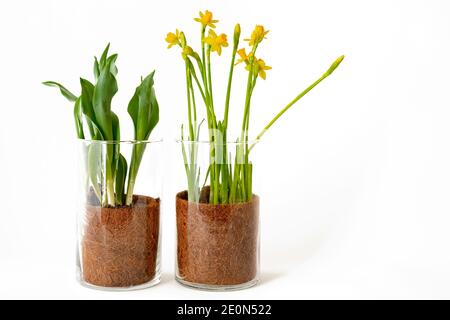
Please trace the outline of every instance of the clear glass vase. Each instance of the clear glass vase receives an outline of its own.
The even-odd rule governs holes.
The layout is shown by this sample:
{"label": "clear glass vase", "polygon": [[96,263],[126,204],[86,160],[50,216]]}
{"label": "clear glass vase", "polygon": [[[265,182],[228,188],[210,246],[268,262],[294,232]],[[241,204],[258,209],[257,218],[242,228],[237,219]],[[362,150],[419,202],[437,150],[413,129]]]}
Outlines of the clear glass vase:
{"label": "clear glass vase", "polygon": [[236,290],[250,287],[258,283],[260,258],[259,197],[255,194],[254,169],[251,160],[255,143],[221,143],[178,141],[178,147],[183,163],[178,165],[183,169],[183,175],[178,175],[183,182],[176,197],[177,248],[176,271],[176,280],[185,286],[208,290]]}
{"label": "clear glass vase", "polygon": [[77,230],[78,238],[77,266],[78,278],[82,285],[98,289],[117,290],[129,290],[147,288],[160,282],[160,243],[161,236],[160,219],[162,183],[162,142],[138,141],[109,142],[80,140],[80,165],[81,189],[79,202]]}

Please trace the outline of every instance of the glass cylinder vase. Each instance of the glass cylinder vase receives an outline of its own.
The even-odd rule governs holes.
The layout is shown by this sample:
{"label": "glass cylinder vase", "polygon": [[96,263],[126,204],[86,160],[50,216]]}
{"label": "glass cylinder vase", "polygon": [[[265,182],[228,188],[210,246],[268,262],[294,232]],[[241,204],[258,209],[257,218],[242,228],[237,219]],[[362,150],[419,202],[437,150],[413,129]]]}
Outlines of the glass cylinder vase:
{"label": "glass cylinder vase", "polygon": [[161,236],[160,219],[162,183],[162,141],[124,141],[120,142],[80,140],[81,160],[80,172],[81,182],[77,229],[78,238],[77,263],[78,278],[81,284],[92,288],[112,290],[127,290],[147,288],[160,282],[160,242]]}
{"label": "glass cylinder vase", "polygon": [[177,248],[176,271],[176,280],[185,286],[208,290],[236,290],[251,287],[259,281],[259,250],[260,242],[259,219],[259,199],[254,190],[252,155],[255,142],[239,143],[222,143],[178,141],[178,147],[182,160],[184,186],[179,191],[176,197]]}

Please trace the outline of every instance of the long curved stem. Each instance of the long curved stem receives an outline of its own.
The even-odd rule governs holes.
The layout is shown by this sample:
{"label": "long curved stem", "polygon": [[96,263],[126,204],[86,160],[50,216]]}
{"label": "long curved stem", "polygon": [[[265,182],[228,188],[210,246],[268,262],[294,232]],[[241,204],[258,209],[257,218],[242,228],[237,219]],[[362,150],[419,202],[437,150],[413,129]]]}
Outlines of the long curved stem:
{"label": "long curved stem", "polygon": [[[295,98],[275,116],[264,128],[257,136],[256,141],[260,140],[265,133],[279,118],[297,102],[315,87],[334,72],[334,71],[344,59],[343,55],[336,59],[327,71],[318,79],[312,84],[303,91]],[[252,144],[249,150],[250,151],[255,147],[256,142]]]}

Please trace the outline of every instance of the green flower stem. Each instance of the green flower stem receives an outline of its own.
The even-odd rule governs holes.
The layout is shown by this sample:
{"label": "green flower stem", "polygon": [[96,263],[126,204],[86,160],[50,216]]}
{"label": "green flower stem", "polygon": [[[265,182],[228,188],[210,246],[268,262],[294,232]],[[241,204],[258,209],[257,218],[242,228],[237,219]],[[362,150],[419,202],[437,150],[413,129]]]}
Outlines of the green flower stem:
{"label": "green flower stem", "polygon": [[251,94],[251,93],[252,71],[249,71],[246,93],[246,98],[244,108],[244,113],[243,117],[241,133],[241,137],[240,142],[242,143],[246,141],[248,134],[247,129],[247,123],[248,123],[247,119],[249,111]]}
{"label": "green flower stem", "polygon": [[206,77],[206,72],[205,67],[206,63],[205,54],[205,41],[204,43],[205,36],[205,32],[206,28],[207,27],[203,26],[201,32],[201,40],[202,58],[202,64],[203,68],[202,72],[202,76],[205,81]]}
{"label": "green flower stem", "polygon": [[231,93],[231,88],[234,70],[235,64],[235,60],[238,46],[238,42],[235,44],[233,49],[231,62],[228,81],[226,98],[224,116],[224,126],[225,130],[227,129],[228,125],[228,120],[229,108]]}
{"label": "green flower stem", "polygon": [[[198,185],[195,180],[192,179],[192,177],[195,173],[192,168],[192,164],[193,163],[189,164],[185,146],[183,142],[182,143],[182,152],[186,174],[188,181],[188,200],[190,201],[194,201],[194,202],[198,201],[199,195],[198,189],[196,186]],[[184,128],[182,124],[181,131],[181,135],[182,141],[184,141]],[[189,147],[189,151],[192,155],[193,151],[190,145]],[[194,144],[192,144],[193,148],[195,148]]]}
{"label": "green flower stem", "polygon": [[[202,74],[203,86],[204,88],[206,101],[205,104],[207,110],[208,126],[210,128],[212,128],[215,122],[214,111],[211,106],[211,94],[209,88],[207,76],[207,72],[205,55],[205,51],[203,39],[202,37],[202,70],[203,70]],[[204,37],[204,33],[203,31],[203,35]]]}
{"label": "green flower stem", "polygon": [[202,57],[201,62],[202,68],[202,76],[203,84],[205,92],[206,103],[205,103],[207,110],[208,121],[208,125],[211,129],[213,119],[214,110],[211,109],[211,95],[209,90],[206,65],[207,65],[206,61],[205,44],[204,40],[205,38],[205,27],[202,27],[201,38]]}
{"label": "green flower stem", "polygon": [[194,67],[191,61],[189,59],[189,66],[191,74],[195,81],[202,97],[205,103],[205,105],[207,100],[204,91],[199,81]]}
{"label": "green flower stem", "polygon": [[211,57],[211,47],[209,44],[206,51],[207,68],[207,83],[209,95],[209,106],[211,113],[212,119],[211,123],[212,135],[211,134],[212,141],[210,153],[210,156],[213,161],[211,165],[210,178],[211,178],[210,191],[210,202],[213,204],[218,204],[219,200],[219,187],[220,167],[217,163],[216,155],[217,149],[217,129],[218,129],[214,111],[213,93],[212,82]]}
{"label": "green flower stem", "polygon": [[[197,186],[198,184],[197,162],[197,158],[198,146],[192,143],[191,142],[190,149],[190,156],[191,154],[190,162],[190,166],[192,189],[193,189],[194,199],[199,199],[199,194]],[[193,127],[192,133],[190,141],[198,141],[197,117],[196,104],[195,99],[195,95],[192,83],[192,77],[191,72],[189,72],[188,79],[188,90],[191,97],[193,117],[193,123],[192,127]]]}
{"label": "green flower stem", "polygon": [[[224,117],[224,131],[226,132],[228,125],[229,103],[230,105],[231,89],[233,76],[235,65],[235,61],[237,52],[239,45],[241,32],[241,28],[239,24],[236,24],[234,29],[233,40],[233,48],[230,66],[229,77],[228,79],[227,90],[225,106]],[[224,157],[225,161],[227,159],[226,150],[225,153]]]}
{"label": "green flower stem", "polygon": [[[236,145],[235,165],[233,175],[233,177],[230,189],[229,202],[231,203],[235,203],[236,199],[237,191],[237,184],[240,174],[238,162],[238,155],[239,147],[240,146]],[[231,164],[231,159],[230,162]]]}
{"label": "green flower stem", "polygon": [[257,45],[255,45],[252,50],[252,55],[249,62],[250,68],[247,83],[246,95],[246,99],[244,109],[244,114],[242,126],[241,138],[241,142],[244,142],[245,135],[246,136],[248,137],[248,129],[247,125],[248,121],[248,117],[250,105],[252,91],[253,73],[253,64],[255,60],[255,56],[257,48]]}
{"label": "green flower stem", "polygon": [[[182,151],[185,164],[185,168],[188,179],[188,197],[190,201],[198,201],[199,197],[199,192],[197,186],[198,184],[196,180],[197,178],[197,163],[196,165],[197,146],[193,143],[188,146],[189,150],[189,158],[188,160],[185,147],[183,143],[182,147]],[[195,141],[199,138],[195,129],[197,121],[197,115],[195,101],[195,96],[193,88],[192,79],[192,75],[195,71],[191,62],[186,57],[186,83],[188,106],[189,137],[189,141]],[[183,132],[182,134],[182,140],[184,140]]]}
{"label": "green flower stem", "polygon": [[[334,72],[339,65],[343,60],[345,56],[341,56],[335,60],[328,70],[318,79],[312,84],[303,91],[295,98],[274,117],[257,136],[256,141],[260,140],[265,133],[279,118],[297,102],[315,87]],[[251,151],[255,145],[255,143],[250,147],[249,151]]]}
{"label": "green flower stem", "polygon": [[211,60],[211,46],[208,45],[207,48],[207,70],[208,74],[207,75],[208,81],[208,85],[210,97],[210,106],[213,111],[214,109],[213,92],[212,83],[212,79]]}
{"label": "green flower stem", "polygon": [[255,77],[259,76],[254,72],[253,64],[255,61],[255,54],[257,49],[257,45],[254,45],[252,52],[252,56],[249,62],[250,68],[247,82],[246,97],[244,109],[244,114],[242,124],[241,138],[240,141],[242,144],[239,149],[238,159],[242,160],[243,158],[244,163],[242,164],[235,163],[235,170],[239,170],[241,172],[238,176],[241,180],[238,185],[240,188],[240,194],[241,200],[247,200],[252,195],[251,190],[247,190],[247,188],[250,184],[249,181],[251,172],[249,171],[248,160],[248,155],[249,151],[248,144],[248,136],[250,113],[251,99],[252,95],[256,82]]}
{"label": "green flower stem", "polygon": [[[251,201],[253,193],[252,190],[252,166],[249,160],[249,150],[248,137],[243,148],[245,148],[244,157],[244,165],[243,169],[244,181],[244,199],[247,201]],[[249,104],[250,104],[252,95],[255,88],[258,77],[258,73],[255,73],[253,76],[252,82],[250,90],[250,99]],[[249,106],[246,121],[246,129],[248,133],[249,127],[250,114],[251,110],[250,105]]]}
{"label": "green flower stem", "polygon": [[253,64],[255,61],[255,56],[258,45],[255,45],[252,50],[252,55],[249,62],[250,68],[247,83],[246,95],[246,99],[244,109],[244,114],[242,126],[241,138],[241,142],[244,142],[248,140],[248,133],[249,113],[251,97],[253,89],[252,85],[253,83],[253,71],[254,69]]}
{"label": "green flower stem", "polygon": [[187,92],[188,112],[189,132],[189,138],[192,139],[194,138],[194,128],[192,119],[192,115],[191,96],[191,89],[192,87],[189,80],[190,76],[190,72],[188,63],[186,63],[186,76]]}
{"label": "green flower stem", "polygon": [[[215,145],[214,147],[215,139],[215,124],[213,118],[214,112],[214,108],[212,103],[211,80],[211,48],[212,47],[208,46],[206,58],[205,71],[205,87],[207,88],[208,96],[208,107],[210,111],[210,119],[208,127],[209,131],[210,151],[210,170],[209,174],[210,180],[210,188],[209,199],[210,203],[214,204],[215,197],[216,191],[216,183],[215,185],[216,177],[215,152]],[[202,50],[202,54],[204,54],[204,47]]]}
{"label": "green flower stem", "polygon": [[230,171],[228,171],[227,161],[227,157],[228,153],[226,144],[227,140],[227,133],[228,123],[229,109],[231,94],[231,90],[232,82],[234,71],[236,56],[239,43],[239,35],[235,35],[232,55],[228,80],[226,98],[224,111],[223,130],[222,134],[223,138],[223,163],[222,167],[221,200],[222,203],[227,203],[229,195],[229,189],[231,185],[230,178]]}
{"label": "green flower stem", "polygon": [[[197,125],[197,111],[196,104],[195,93],[193,87],[192,80],[192,76],[190,72],[189,75],[189,79],[188,77],[190,91],[192,104],[193,118],[193,125],[194,129],[196,129]],[[194,130],[194,136],[196,131]]]}

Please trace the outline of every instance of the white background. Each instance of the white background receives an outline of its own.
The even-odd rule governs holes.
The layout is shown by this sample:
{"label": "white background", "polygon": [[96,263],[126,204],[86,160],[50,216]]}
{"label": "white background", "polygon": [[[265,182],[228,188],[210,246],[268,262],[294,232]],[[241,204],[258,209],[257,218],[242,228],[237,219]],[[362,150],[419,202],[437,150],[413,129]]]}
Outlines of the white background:
{"label": "white background", "polygon": [[[450,298],[450,155],[449,148],[450,126],[450,2],[444,1],[324,1],[224,1],[84,1],[14,0],[0,3],[0,298],[203,299],[292,298]],[[210,9],[221,22],[217,30],[231,34],[234,23],[240,22],[245,36],[249,35],[255,24],[264,24],[271,32],[259,53],[273,69],[266,80],[259,83],[253,103],[252,133],[256,134],[282,106],[327,69],[330,63],[342,53],[347,58],[335,73],[297,105],[268,132],[259,148],[260,187],[263,191],[262,224],[262,282],[252,289],[229,293],[213,293],[189,290],[174,282],[174,187],[184,176],[174,174],[169,151],[163,219],[163,281],[156,288],[126,293],[101,292],[82,288],[75,280],[75,202],[77,190],[75,132],[72,120],[72,107],[55,90],[41,85],[43,80],[57,80],[78,93],[78,76],[91,78],[92,60],[110,40],[113,52],[119,52],[119,92],[112,107],[123,119],[123,131],[131,134],[131,123],[126,114],[126,105],[141,75],[157,68],[156,87],[161,109],[161,120],[157,135],[164,137],[170,147],[186,114],[183,67],[178,51],[166,49],[165,34],[177,28],[185,30],[189,38],[198,40],[198,25],[191,19],[204,9]],[[216,59],[216,92],[223,92],[230,51],[229,47],[220,60]],[[241,117],[243,95],[241,91],[233,96],[233,120],[237,124]],[[240,67],[235,76],[242,79],[245,74]],[[241,89],[237,80],[235,90]]]}

